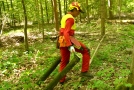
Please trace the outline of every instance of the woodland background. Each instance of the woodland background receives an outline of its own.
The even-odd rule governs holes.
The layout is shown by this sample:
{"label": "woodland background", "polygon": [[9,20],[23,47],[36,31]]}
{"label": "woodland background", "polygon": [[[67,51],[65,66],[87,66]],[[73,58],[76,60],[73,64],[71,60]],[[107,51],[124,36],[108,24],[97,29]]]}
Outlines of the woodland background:
{"label": "woodland background", "polygon": [[[76,19],[77,26],[76,37],[90,48],[92,57],[99,43],[101,43],[97,50],[93,59],[91,66],[91,71],[95,76],[93,80],[83,79],[79,76],[81,66],[81,62],[74,66],[72,70],[68,72],[67,76],[73,78],[63,85],[57,84],[53,90],[133,90],[134,80],[133,82],[134,74],[134,64],[132,50],[134,43],[134,31],[133,33],[134,25],[134,0],[0,0],[0,62],[0,90],[36,90],[44,90],[46,86],[51,82],[58,73],[58,66],[53,72],[48,79],[39,86],[36,83],[41,76],[44,74],[54,61],[59,53],[59,51],[56,47],[56,40],[58,35],[58,31],[60,26],[60,21],[63,15],[65,15],[68,11],[68,5],[73,1],[78,1],[81,5],[85,13],[79,15]],[[100,42],[101,38],[105,35],[105,36],[102,42]],[[73,56],[70,57],[73,58]]]}

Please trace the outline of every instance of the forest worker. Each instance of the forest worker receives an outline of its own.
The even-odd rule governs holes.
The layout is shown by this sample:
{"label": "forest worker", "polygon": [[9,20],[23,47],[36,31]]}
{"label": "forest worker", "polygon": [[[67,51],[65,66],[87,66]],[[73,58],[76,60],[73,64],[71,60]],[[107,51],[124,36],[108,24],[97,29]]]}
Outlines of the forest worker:
{"label": "forest worker", "polygon": [[[87,71],[89,71],[90,55],[90,51],[85,45],[78,41],[74,38],[75,28],[75,20],[74,18],[78,16],[81,13],[79,12],[83,12],[80,7],[80,4],[77,2],[72,2],[69,7],[69,11],[66,15],[62,17],[61,24],[61,26],[59,36],[58,42],[59,42],[61,58],[60,66],[59,71],[61,72],[66,66],[69,62],[70,56],[70,51],[71,53],[74,52],[78,52],[82,54],[82,63],[81,74],[79,75],[89,77],[91,77],[89,78],[94,77]],[[60,81],[61,84],[64,83],[65,79],[66,76],[64,76]]]}

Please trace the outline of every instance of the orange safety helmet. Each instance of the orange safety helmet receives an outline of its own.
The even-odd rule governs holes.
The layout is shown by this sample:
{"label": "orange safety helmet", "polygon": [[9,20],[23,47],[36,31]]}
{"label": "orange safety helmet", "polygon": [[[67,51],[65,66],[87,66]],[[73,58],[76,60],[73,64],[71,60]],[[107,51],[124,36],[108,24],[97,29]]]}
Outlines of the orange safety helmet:
{"label": "orange safety helmet", "polygon": [[77,2],[72,2],[69,6],[69,10],[73,10],[75,8],[81,12],[83,13],[83,10],[82,12],[81,7],[79,3]]}

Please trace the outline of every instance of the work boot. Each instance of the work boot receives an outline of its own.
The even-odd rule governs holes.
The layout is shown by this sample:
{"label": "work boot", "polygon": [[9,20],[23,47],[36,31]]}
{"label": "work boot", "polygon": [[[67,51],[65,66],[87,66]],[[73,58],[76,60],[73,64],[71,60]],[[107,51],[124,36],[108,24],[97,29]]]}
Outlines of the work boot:
{"label": "work boot", "polygon": [[62,83],[62,85],[68,81],[72,79],[70,78],[65,78],[67,79],[63,82],[60,82],[61,85]]}
{"label": "work boot", "polygon": [[82,77],[86,77],[93,78],[93,75],[91,73],[87,72],[81,72],[80,76]]}

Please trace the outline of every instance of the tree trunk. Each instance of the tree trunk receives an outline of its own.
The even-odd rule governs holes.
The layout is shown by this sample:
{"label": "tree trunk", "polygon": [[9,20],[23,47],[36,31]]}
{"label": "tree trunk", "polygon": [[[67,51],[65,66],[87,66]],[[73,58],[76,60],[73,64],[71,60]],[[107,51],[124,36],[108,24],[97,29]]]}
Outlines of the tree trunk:
{"label": "tree trunk", "polygon": [[44,43],[44,37],[45,39],[44,34],[44,22],[43,13],[42,0],[40,0],[40,4],[41,16],[41,23],[42,33],[42,37]]}
{"label": "tree trunk", "polygon": [[54,7],[52,8],[54,9],[55,21],[56,31],[59,31],[59,27],[58,14],[57,5],[57,1],[55,0],[53,0]]}
{"label": "tree trunk", "polygon": [[8,18],[7,15],[3,15],[2,21],[2,25],[0,33],[2,36],[3,31],[6,26],[6,23],[8,19],[6,18]]}
{"label": "tree trunk", "polygon": [[36,5],[35,13],[37,24],[38,22],[38,28],[40,32],[40,17],[39,10],[40,12],[39,7],[39,1],[37,0],[35,0],[35,7]]}
{"label": "tree trunk", "polygon": [[49,1],[45,0],[45,5],[46,9],[45,7],[46,11],[47,23],[49,23],[49,19],[48,10],[48,6],[47,2]]}
{"label": "tree trunk", "polygon": [[25,22],[24,29],[24,36],[25,38],[24,37],[25,45],[25,50],[28,51],[29,51],[28,43],[27,30],[27,15],[26,11],[25,2],[24,0],[21,1],[22,3],[24,14],[24,18]]}
{"label": "tree trunk", "polygon": [[53,0],[51,0],[52,10],[52,23],[54,23],[54,14],[53,11],[54,13],[53,6],[54,8],[53,1]]}
{"label": "tree trunk", "polygon": [[68,4],[68,0],[66,0],[66,6],[65,4],[66,9],[65,7],[66,13],[67,15]]}
{"label": "tree trunk", "polygon": [[[2,3],[0,1],[0,16],[3,16],[2,15]],[[0,18],[1,18],[2,17],[0,17]]]}
{"label": "tree trunk", "polygon": [[105,25],[106,13],[106,0],[101,0],[101,36],[103,37],[105,34]]}
{"label": "tree trunk", "polygon": [[62,17],[62,15],[61,4],[60,0],[58,0],[59,5],[59,9],[60,21]]}
{"label": "tree trunk", "polygon": [[68,13],[67,12],[67,0],[64,0],[64,14]]}
{"label": "tree trunk", "polygon": [[109,13],[109,19],[113,19],[113,0],[108,0]]}
{"label": "tree trunk", "polygon": [[[0,33],[1,35],[3,31],[3,20],[1,20],[2,26],[1,24]],[[5,6],[4,1],[1,1],[1,5],[3,6],[3,11],[5,11]],[[1,15],[2,19],[4,16]],[[2,8],[1,6],[1,10],[2,12]],[[4,14],[3,13],[3,15],[4,15]]]}
{"label": "tree trunk", "polygon": [[[16,22],[14,15],[15,14],[11,14],[12,20],[11,25],[14,26],[15,26],[15,22]],[[12,0],[10,0],[12,10],[14,11],[13,3]]]}
{"label": "tree trunk", "polygon": [[[1,19],[2,17],[2,3],[0,3],[0,17]],[[2,21],[0,18],[0,33],[1,32],[2,24],[1,25]]]}
{"label": "tree trunk", "polygon": [[7,11],[9,11],[9,5],[7,1],[7,0],[6,1],[7,7]]}
{"label": "tree trunk", "polygon": [[89,0],[86,0],[86,4],[87,10],[87,22],[89,23],[90,22],[89,13],[88,1]]}
{"label": "tree trunk", "polygon": [[121,22],[121,0],[119,0],[119,4],[118,6],[119,8],[118,9],[119,15],[119,19]]}
{"label": "tree trunk", "polygon": [[3,0],[2,3],[3,9],[5,12],[5,5]]}

